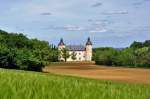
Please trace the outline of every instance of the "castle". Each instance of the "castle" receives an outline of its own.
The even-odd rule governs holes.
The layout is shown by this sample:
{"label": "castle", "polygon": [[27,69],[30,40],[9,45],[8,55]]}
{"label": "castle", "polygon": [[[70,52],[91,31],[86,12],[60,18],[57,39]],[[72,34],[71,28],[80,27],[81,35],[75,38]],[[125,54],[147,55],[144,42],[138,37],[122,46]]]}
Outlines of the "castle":
{"label": "castle", "polygon": [[[68,50],[69,55],[75,54],[75,58],[73,60],[71,56],[68,56],[70,57],[66,59],[67,62],[72,61],[92,61],[92,43],[89,37],[85,45],[86,46],[80,45],[65,45],[65,44],[62,38],[61,39],[58,45],[58,50],[61,51],[65,48],[66,49]],[[59,56],[58,60],[61,61],[65,61],[65,59],[61,56],[63,55],[59,55]]]}

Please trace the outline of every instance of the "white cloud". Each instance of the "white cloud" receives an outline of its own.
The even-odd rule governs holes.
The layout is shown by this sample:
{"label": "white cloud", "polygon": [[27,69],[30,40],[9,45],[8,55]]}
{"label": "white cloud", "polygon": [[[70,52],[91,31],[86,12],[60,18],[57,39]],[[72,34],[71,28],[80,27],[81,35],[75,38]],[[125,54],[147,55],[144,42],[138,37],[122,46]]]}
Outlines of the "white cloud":
{"label": "white cloud", "polygon": [[63,27],[65,28],[64,29],[72,31],[77,31],[84,30],[84,28],[80,26],[74,25],[67,25]]}
{"label": "white cloud", "polygon": [[52,25],[47,28],[42,28],[44,29],[48,29],[57,30],[61,30],[74,31],[80,31],[85,30],[85,28],[80,26],[74,25],[69,24],[71,25],[58,26],[54,26]]}
{"label": "white cloud", "polygon": [[139,6],[143,4],[143,2],[136,2],[132,4],[135,6]]}
{"label": "white cloud", "polygon": [[105,29],[94,29],[96,30],[91,30],[88,32],[93,33],[98,33],[103,32],[107,32],[107,30]]}
{"label": "white cloud", "polygon": [[100,14],[107,15],[127,15],[128,13],[128,11],[112,11],[108,12],[104,12]]}
{"label": "white cloud", "polygon": [[97,25],[98,26],[93,25],[83,26],[73,25],[69,24],[71,25],[58,26],[54,26],[52,25],[47,28],[42,28],[45,29],[58,30],[72,31],[83,31],[91,33],[105,32],[107,32],[107,28],[106,30],[103,26]]}
{"label": "white cloud", "polygon": [[60,28],[68,31],[84,31],[92,33],[105,32],[107,31],[103,26],[99,25],[94,25],[90,24],[92,25],[84,26],[70,25],[66,25],[62,28]]}

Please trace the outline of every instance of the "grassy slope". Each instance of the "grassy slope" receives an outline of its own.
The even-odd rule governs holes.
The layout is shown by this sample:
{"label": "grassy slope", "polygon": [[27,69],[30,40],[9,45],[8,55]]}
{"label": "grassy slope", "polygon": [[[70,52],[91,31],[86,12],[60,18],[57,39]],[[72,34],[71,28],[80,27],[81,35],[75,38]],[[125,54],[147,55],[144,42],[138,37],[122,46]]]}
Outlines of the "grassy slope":
{"label": "grassy slope", "polygon": [[10,70],[8,70],[0,69],[0,99],[149,99],[150,95],[150,85],[138,84],[119,83],[117,82],[105,81],[93,80],[75,77],[59,76],[61,75],[48,74],[29,72]]}

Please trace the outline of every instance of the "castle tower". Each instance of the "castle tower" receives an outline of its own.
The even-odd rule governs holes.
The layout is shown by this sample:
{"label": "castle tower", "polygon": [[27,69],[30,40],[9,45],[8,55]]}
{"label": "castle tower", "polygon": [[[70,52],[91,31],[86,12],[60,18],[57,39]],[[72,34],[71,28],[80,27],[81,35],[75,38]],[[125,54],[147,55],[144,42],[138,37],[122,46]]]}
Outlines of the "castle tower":
{"label": "castle tower", "polygon": [[63,38],[61,38],[59,43],[58,46],[58,50],[60,50],[66,47],[65,46],[65,45],[63,41]]}
{"label": "castle tower", "polygon": [[92,61],[92,43],[89,37],[86,43],[86,50],[85,55],[86,61]]}
{"label": "castle tower", "polygon": [[[58,50],[60,53],[62,49],[65,48],[65,44],[64,43],[63,38],[61,38],[59,43],[58,46]],[[61,54],[60,54],[58,58],[59,61],[64,61],[64,59]]]}

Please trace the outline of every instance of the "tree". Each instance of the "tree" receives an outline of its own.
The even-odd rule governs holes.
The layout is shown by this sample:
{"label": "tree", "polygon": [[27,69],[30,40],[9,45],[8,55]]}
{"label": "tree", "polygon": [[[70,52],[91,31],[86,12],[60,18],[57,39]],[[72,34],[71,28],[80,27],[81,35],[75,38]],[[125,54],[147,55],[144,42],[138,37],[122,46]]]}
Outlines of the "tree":
{"label": "tree", "polygon": [[65,48],[64,47],[61,51],[61,54],[65,61],[66,63],[67,59],[68,58],[70,57],[69,50]]}
{"label": "tree", "polygon": [[76,55],[78,55],[74,52],[72,52],[71,57],[73,60],[76,60]]}
{"label": "tree", "polygon": [[127,48],[123,50],[118,54],[118,55],[115,61],[117,62],[115,62],[116,64],[114,65],[121,66],[128,66],[135,67],[136,59],[135,55],[134,54],[134,50],[131,48]]}
{"label": "tree", "polygon": [[6,46],[0,45],[0,67],[3,68],[17,69],[20,67],[18,65],[17,67],[16,60],[17,62],[16,58],[16,54],[17,50],[12,48],[7,48]]}
{"label": "tree", "polygon": [[130,47],[133,48],[142,48],[143,47],[143,43],[142,42],[138,42],[134,41],[131,45]]}
{"label": "tree", "polygon": [[8,33],[4,31],[0,30],[0,67],[4,68],[15,69],[29,70],[36,71],[41,71],[43,66],[45,66],[51,62],[56,61],[58,61],[58,50],[53,44],[53,47],[50,46],[48,42],[44,41],[42,41],[35,39],[28,39],[25,35],[21,34],[13,33]]}
{"label": "tree", "polygon": [[143,43],[144,47],[150,47],[150,40],[147,40]]}
{"label": "tree", "polygon": [[33,53],[27,49],[20,49],[22,50],[18,50],[17,53],[16,60],[17,58],[17,64],[20,68],[19,69],[25,70],[38,71],[42,71],[42,68],[46,65],[44,60],[42,60]]}
{"label": "tree", "polygon": [[136,61],[136,66],[141,67],[150,67],[150,48],[148,47],[145,47],[135,50],[135,53],[134,53],[137,58]]}
{"label": "tree", "polygon": [[115,49],[111,48],[98,48],[98,50],[97,48],[93,54],[93,59],[95,60],[96,64],[102,65],[106,65],[110,66],[116,64],[116,61],[115,61],[117,57],[118,53],[119,52]]}

